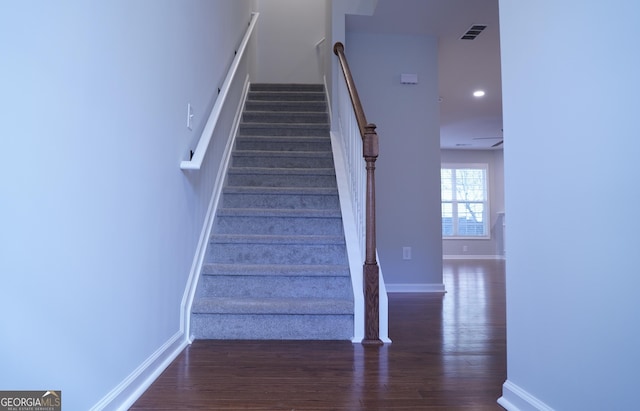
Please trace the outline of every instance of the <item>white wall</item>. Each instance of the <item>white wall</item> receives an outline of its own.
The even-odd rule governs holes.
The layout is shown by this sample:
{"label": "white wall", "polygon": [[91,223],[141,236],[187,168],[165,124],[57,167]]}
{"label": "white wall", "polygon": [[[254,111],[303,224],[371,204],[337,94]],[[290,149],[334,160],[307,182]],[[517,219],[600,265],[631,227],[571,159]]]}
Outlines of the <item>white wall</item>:
{"label": "white wall", "polygon": [[[0,79],[0,152],[4,153],[0,168],[0,331],[0,388],[5,389],[35,390],[62,389],[64,410],[87,410],[97,403],[162,346],[180,334],[180,306],[211,191],[211,178],[185,175],[179,168],[203,127],[206,109],[212,107],[216,94],[250,18],[250,2],[225,0],[155,1],[150,0],[95,2],[72,0],[63,2],[1,2],[0,7],[0,48],[2,52],[2,75]],[[195,106],[195,130],[186,129],[186,106],[189,101]],[[229,113],[222,118],[222,136],[230,123]],[[214,174],[218,167],[209,159],[205,169]]]}
{"label": "white wall", "polygon": [[327,0],[257,0],[257,6],[260,13],[260,23],[257,29],[257,37],[258,45],[256,82],[287,83],[323,83],[323,71],[322,48],[315,45],[325,36],[326,6]]}
{"label": "white wall", "polygon": [[[377,162],[376,178],[377,186],[377,242],[381,267],[392,292],[394,285],[413,285],[415,289],[433,286],[442,288],[442,255],[440,201],[440,158],[437,92],[437,40],[428,36],[400,36],[347,32],[345,50],[368,120],[377,124],[380,141],[380,155]],[[400,83],[400,73],[417,73],[420,80],[418,85],[404,85]],[[402,260],[404,246],[412,247],[412,260]]]}
{"label": "white wall", "polygon": [[500,0],[505,144],[504,148],[507,225],[507,299],[508,381],[505,385],[503,400],[510,410],[528,410],[547,406],[557,410],[629,410],[638,408],[638,368],[640,364],[640,300],[638,296],[640,278],[636,253],[640,228],[637,209],[640,148],[638,110],[640,52],[637,43],[636,28],[640,5],[636,0],[617,0],[596,2],[543,0],[514,1]]}
{"label": "white wall", "polygon": [[503,220],[504,204],[504,193],[503,150],[441,150],[441,164],[467,164],[476,163],[489,165],[487,179],[489,194],[489,217],[490,239],[469,239],[459,240],[443,239],[443,255],[447,258],[502,258],[504,251]]}

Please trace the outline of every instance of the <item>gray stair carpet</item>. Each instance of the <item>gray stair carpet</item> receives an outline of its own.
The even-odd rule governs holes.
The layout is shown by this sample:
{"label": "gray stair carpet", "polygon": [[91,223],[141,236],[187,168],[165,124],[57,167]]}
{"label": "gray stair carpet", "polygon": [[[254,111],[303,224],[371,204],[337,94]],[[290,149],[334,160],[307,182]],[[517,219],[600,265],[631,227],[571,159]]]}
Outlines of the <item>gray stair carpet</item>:
{"label": "gray stair carpet", "polygon": [[353,337],[353,299],[329,133],[329,122],[323,85],[311,84],[252,84],[247,97],[220,205],[218,209],[192,309],[191,330],[195,339],[234,339],[347,340]]}

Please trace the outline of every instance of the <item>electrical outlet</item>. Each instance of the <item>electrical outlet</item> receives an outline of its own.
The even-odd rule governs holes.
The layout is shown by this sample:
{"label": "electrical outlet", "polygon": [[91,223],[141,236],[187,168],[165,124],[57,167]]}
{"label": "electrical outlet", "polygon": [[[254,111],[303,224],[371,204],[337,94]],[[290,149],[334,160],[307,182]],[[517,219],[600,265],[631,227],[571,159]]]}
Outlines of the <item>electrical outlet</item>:
{"label": "electrical outlet", "polygon": [[468,251],[468,247],[469,246],[465,245],[464,244],[463,249],[462,251],[466,253]]}
{"label": "electrical outlet", "polygon": [[187,110],[187,128],[190,130],[194,129],[193,128],[193,119],[194,115],[193,112],[193,108],[190,103],[188,103]]}
{"label": "electrical outlet", "polygon": [[402,251],[403,253],[403,260],[411,260],[412,258],[412,248],[410,247],[403,247]]}

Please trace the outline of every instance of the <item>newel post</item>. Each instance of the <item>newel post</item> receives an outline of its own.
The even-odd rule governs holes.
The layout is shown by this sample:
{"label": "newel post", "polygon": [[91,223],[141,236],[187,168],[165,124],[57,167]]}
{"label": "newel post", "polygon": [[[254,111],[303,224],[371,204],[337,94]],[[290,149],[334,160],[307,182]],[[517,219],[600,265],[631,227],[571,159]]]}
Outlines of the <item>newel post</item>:
{"label": "newel post", "polygon": [[379,337],[379,269],[376,258],[376,217],[375,194],[375,165],[379,152],[378,137],[375,124],[366,124],[363,142],[363,154],[366,164],[366,245],[366,252],[363,270],[363,281],[365,301],[365,337],[361,344],[372,345],[383,345]]}

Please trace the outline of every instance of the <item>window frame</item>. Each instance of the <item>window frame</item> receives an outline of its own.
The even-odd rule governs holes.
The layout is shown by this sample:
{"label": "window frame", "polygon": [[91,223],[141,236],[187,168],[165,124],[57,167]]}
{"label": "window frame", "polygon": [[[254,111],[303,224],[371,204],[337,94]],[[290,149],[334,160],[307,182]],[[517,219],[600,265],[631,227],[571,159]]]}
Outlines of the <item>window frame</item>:
{"label": "window frame", "polygon": [[[489,163],[441,163],[441,235],[443,240],[491,240],[491,223],[490,200],[490,184]],[[485,234],[480,236],[458,235],[457,232],[458,228],[455,220],[457,216],[457,206],[466,202],[457,200],[455,198],[456,191],[454,186],[452,192],[453,198],[451,201],[443,199],[442,190],[442,176],[445,169],[453,170],[455,176],[455,170],[466,169],[477,169],[484,170],[484,189],[485,199],[482,203],[484,207],[483,217],[485,224]],[[444,235],[442,221],[444,217],[442,212],[444,203],[452,204],[452,222],[454,229],[454,235]]]}

